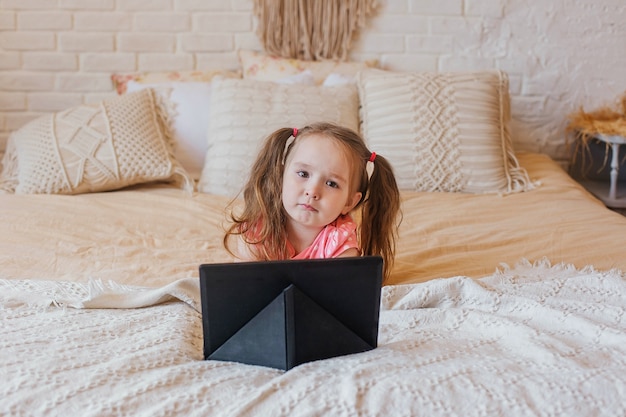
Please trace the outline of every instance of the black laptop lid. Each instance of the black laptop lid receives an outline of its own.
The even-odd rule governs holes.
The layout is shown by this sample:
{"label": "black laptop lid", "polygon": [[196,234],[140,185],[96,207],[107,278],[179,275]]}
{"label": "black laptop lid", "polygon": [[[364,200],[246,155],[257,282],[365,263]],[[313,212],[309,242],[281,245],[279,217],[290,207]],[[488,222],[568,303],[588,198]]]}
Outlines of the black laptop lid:
{"label": "black laptop lid", "polygon": [[[327,347],[325,352],[314,352],[323,348],[321,338],[334,340],[324,342],[345,345],[340,352],[363,351],[377,347],[378,326],[383,262],[379,256],[324,259],[207,264],[199,266],[204,340],[204,355],[206,359],[224,359],[288,369],[302,362],[333,356],[333,346]],[[266,322],[269,313],[275,315],[284,310],[286,315],[284,323],[278,323],[278,331],[282,332],[281,326],[287,327],[285,338],[285,364],[281,359],[278,364],[265,363],[265,359],[251,359],[245,355],[223,355],[219,350],[231,340],[238,337],[240,343],[258,345],[253,349],[263,349],[265,334],[277,326]],[[319,330],[330,319],[336,320],[336,324],[328,322],[328,326],[345,326],[348,332],[335,329]],[[288,327],[300,326],[300,337],[296,341]],[[251,330],[242,329],[261,319],[257,316],[263,316],[264,323]],[[361,342],[349,341],[353,336],[341,336],[352,331]],[[309,333],[314,340],[305,340],[303,333]],[[296,324],[293,323],[292,311],[296,311]],[[252,348],[238,346],[239,351]],[[297,354],[290,353],[290,349],[297,349]],[[329,337],[320,336],[324,330]],[[281,333],[272,340],[283,337]],[[308,309],[307,305],[313,306],[314,310]]]}

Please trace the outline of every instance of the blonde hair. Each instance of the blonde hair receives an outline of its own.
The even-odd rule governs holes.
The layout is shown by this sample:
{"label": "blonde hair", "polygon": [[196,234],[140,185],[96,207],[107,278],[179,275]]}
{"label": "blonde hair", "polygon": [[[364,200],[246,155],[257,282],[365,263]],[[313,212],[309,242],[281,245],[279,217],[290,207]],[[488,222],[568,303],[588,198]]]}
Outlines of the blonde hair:
{"label": "blonde hair", "polygon": [[[358,231],[359,244],[362,255],[380,255],[384,261],[384,277],[388,278],[393,264],[400,214],[400,195],[391,164],[383,157],[376,154],[372,175],[369,179],[366,166],[372,155],[359,135],[350,129],[329,123],[314,123],[298,131],[296,140],[309,135],[321,135],[334,139],[343,146],[350,161],[351,171],[350,181],[351,193],[361,192],[361,198],[354,209],[361,209],[361,219]],[[238,235],[250,246],[254,247],[253,254],[259,260],[288,259],[285,224],[286,216],[282,203],[282,183],[284,171],[284,163],[293,147],[293,143],[287,144],[294,132],[294,128],[280,128],[268,136],[252,167],[250,176],[243,190],[244,207],[242,214],[235,214],[231,209],[230,218],[232,223],[227,229],[224,238],[224,246],[232,254],[229,243],[230,237]]]}

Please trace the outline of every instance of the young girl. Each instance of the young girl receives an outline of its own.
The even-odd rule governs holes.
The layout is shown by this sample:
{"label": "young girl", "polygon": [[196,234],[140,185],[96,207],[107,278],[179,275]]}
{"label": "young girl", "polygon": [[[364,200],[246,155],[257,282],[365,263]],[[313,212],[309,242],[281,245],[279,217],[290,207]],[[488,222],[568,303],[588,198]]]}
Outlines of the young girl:
{"label": "young girl", "polygon": [[[400,207],[400,196],[391,166],[386,159],[368,150],[360,136],[352,130],[328,123],[316,123],[302,129],[282,128],[269,135],[252,168],[250,177],[243,190],[244,206],[240,214],[230,213],[232,222],[224,238],[225,248],[239,260],[268,260],[326,258],[345,256],[380,255],[384,261],[384,276],[388,277],[393,263]],[[360,228],[350,214],[360,208]]]}

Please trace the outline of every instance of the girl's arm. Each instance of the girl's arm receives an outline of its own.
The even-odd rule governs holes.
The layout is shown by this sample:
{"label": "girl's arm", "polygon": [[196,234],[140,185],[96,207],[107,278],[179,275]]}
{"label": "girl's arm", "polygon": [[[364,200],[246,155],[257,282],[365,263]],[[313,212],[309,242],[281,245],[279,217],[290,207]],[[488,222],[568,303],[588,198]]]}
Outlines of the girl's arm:
{"label": "girl's arm", "polygon": [[234,256],[234,262],[241,262],[254,261],[258,259],[250,246],[246,243],[241,235],[230,235],[229,240],[234,244],[230,247],[235,247],[233,252]]}

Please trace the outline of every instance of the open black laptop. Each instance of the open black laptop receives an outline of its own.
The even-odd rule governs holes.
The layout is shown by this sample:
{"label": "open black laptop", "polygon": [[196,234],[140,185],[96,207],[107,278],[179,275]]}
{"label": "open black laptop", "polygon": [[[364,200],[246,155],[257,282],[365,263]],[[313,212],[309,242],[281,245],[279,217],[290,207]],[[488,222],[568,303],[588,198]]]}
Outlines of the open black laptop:
{"label": "open black laptop", "polygon": [[344,258],[209,264],[204,264],[199,267],[205,359],[233,361],[287,370],[306,362],[370,350],[377,346],[379,313],[383,260],[377,256]]}

